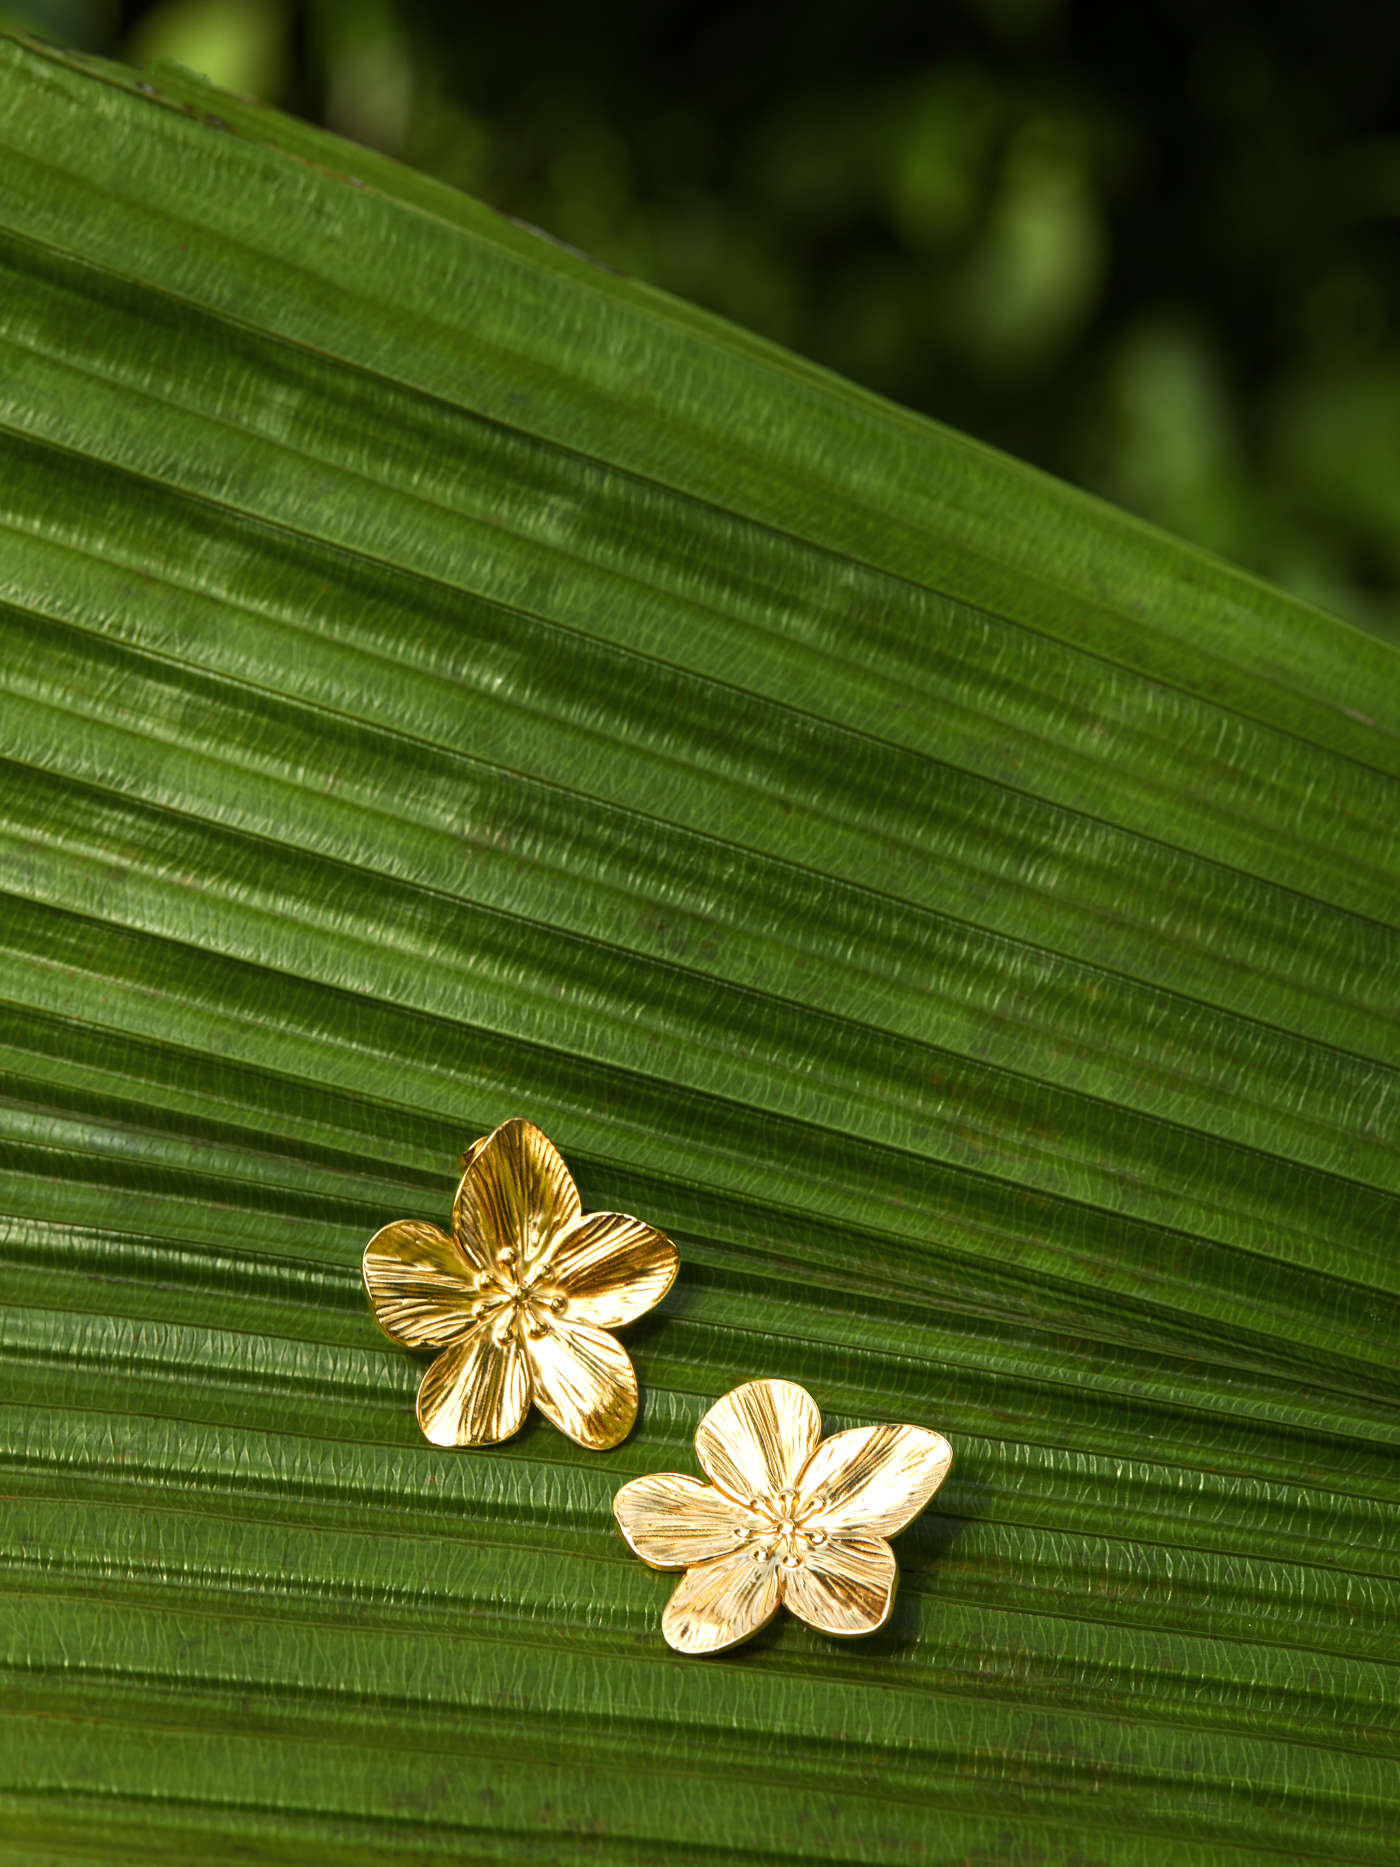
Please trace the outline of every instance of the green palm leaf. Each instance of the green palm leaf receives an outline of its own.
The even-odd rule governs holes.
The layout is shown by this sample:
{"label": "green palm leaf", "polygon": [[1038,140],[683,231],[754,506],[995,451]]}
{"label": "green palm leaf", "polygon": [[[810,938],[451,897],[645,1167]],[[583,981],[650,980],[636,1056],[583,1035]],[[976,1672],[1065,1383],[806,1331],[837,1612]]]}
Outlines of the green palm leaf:
{"label": "green palm leaf", "polygon": [[[1200,1863],[1395,1859],[1400,1736],[1400,1278],[1395,1130],[1400,688],[1394,651],[1071,492],[352,147],[162,70],[152,83],[11,40],[0,47],[0,968],[4,1703],[0,1861],[299,1861]],[[444,1454],[417,1434],[414,1362],[377,1335],[357,1275],[364,1240],[391,1217],[443,1219],[461,1146],[511,1113],[535,1118],[565,1150],[589,1206],[642,1212],[681,1244],[682,1280],[629,1341],[645,1393],[640,1427],[616,1453],[586,1455],[540,1421],[493,1453]],[[802,1381],[833,1425],[904,1418],[946,1431],[958,1461],[934,1508],[898,1542],[905,1583],[889,1630],[842,1646],[789,1622],[719,1661],[681,1660],[658,1635],[669,1582],[633,1562],[611,1524],[611,1495],[638,1472],[689,1468],[697,1419],[729,1385],[760,1374]]]}

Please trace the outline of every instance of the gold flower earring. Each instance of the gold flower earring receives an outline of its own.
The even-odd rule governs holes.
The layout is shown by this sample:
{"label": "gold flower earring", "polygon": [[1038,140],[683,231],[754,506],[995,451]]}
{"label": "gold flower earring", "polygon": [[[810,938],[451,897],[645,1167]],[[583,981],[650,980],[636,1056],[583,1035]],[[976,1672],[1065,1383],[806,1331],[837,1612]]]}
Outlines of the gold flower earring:
{"label": "gold flower earring", "polygon": [[953,1450],[940,1434],[916,1426],[883,1424],[840,1432],[823,1441],[818,1407],[804,1388],[784,1380],[757,1380],[734,1389],[707,1411],[695,1435],[698,1459],[713,1484],[677,1472],[642,1476],[623,1486],[614,1499],[616,1521],[633,1552],[654,1568],[687,1570],[664,1611],[662,1626],[667,1643],[684,1654],[712,1654],[753,1636],[783,1605],[825,1634],[854,1637],[876,1631],[890,1616],[899,1575],[888,1541],[922,1511],[951,1468]]}
{"label": "gold flower earring", "polygon": [[453,1204],[451,1234],[425,1222],[396,1221],[379,1230],[365,1249],[361,1272],[378,1325],[389,1338],[409,1348],[441,1350],[422,1378],[416,1405],[424,1436],[440,1446],[484,1446],[509,1438],[524,1422],[532,1402],[563,1432],[584,1448],[602,1450],[620,1443],[635,1422],[639,1393],[630,1357],[608,1330],[633,1321],[662,1300],[678,1273],[678,1252],[668,1237],[636,1218],[616,1213],[583,1214],[577,1189],[560,1155],[543,1133],[527,1120],[511,1119],[477,1142],[463,1159],[464,1170]]}

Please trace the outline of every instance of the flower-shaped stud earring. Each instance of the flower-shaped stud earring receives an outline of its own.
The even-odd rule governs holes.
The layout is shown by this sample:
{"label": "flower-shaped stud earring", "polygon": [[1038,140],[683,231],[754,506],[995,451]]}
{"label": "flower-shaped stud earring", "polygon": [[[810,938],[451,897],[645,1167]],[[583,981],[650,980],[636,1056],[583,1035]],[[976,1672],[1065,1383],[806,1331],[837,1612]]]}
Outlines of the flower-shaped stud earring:
{"label": "flower-shaped stud earring", "polygon": [[615,1213],[582,1214],[578,1191],[560,1155],[541,1131],[528,1121],[513,1118],[473,1145],[453,1205],[451,1235],[428,1223],[396,1220],[379,1231],[364,1250],[362,1276],[379,1326],[391,1339],[410,1348],[440,1350],[418,1388],[417,1415],[426,1438],[441,1446],[481,1446],[505,1440],[523,1424],[532,1401],[562,1431],[584,1448],[603,1450],[623,1440],[637,1416],[638,1387],[629,1356],[608,1330],[636,1319],[662,1299],[677,1275],[678,1253],[669,1238],[634,1217]]}
{"label": "flower-shaped stud earring", "polygon": [[706,1413],[695,1435],[698,1459],[714,1484],[674,1472],[644,1476],[627,1483],[614,1498],[614,1514],[631,1549],[653,1568],[687,1568],[663,1615],[663,1632],[670,1646],[686,1654],[715,1653],[743,1641],[768,1622],[782,1603],[820,1632],[843,1636],[871,1634],[889,1618],[899,1571],[886,1537],[904,1528],[926,1505],[952,1466],[952,1450],[942,1435],[916,1426],[883,1424],[843,1431],[823,1441],[818,1407],[804,1388],[784,1380],[758,1380],[732,1390]]}

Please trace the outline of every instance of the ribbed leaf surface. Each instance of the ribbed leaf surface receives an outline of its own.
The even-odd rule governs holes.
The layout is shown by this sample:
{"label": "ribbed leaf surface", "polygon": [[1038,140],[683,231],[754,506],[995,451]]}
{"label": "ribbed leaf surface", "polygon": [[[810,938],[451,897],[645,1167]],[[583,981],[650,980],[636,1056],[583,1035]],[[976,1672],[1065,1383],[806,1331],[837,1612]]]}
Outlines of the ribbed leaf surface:
{"label": "ribbed leaf surface", "polygon": [[[1059,1863],[1394,1862],[1400,1794],[1399,667],[1385,645],[366,153],[162,71],[151,84],[12,41],[0,48],[0,1265],[1,1861],[76,1862]],[[585,1454],[540,1420],[495,1452],[444,1453],[418,1435],[415,1361],[377,1333],[358,1280],[362,1244],[389,1218],[445,1219],[460,1148],[513,1113],[543,1125],[575,1168],[587,1206],[638,1211],[678,1240],[681,1281],[629,1341],[644,1387],[640,1426],[617,1452]],[[897,1543],[905,1581],[890,1628],[842,1645],[791,1622],[708,1663],[670,1654],[658,1629],[670,1583],[628,1555],[609,1508],[627,1477],[692,1466],[693,1429],[715,1397],[757,1374],[802,1381],[834,1427],[902,1418],[946,1432],[958,1461],[931,1511]]]}

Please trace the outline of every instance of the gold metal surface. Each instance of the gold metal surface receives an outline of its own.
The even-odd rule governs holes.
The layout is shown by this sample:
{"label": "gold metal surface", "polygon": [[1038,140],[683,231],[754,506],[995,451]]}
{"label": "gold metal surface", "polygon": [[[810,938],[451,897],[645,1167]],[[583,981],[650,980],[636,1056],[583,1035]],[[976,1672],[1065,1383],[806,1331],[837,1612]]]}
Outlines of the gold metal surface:
{"label": "gold metal surface", "polygon": [[556,1149],[533,1123],[513,1118],[464,1152],[462,1177],[453,1204],[451,1233],[419,1221],[396,1221],[380,1229],[365,1249],[361,1273],[377,1322],[389,1338],[409,1348],[441,1350],[423,1377],[416,1408],[426,1438],[442,1446],[480,1446],[504,1440],[521,1427],[532,1403],[580,1446],[600,1450],[619,1444],[634,1423],[639,1393],[630,1358],[609,1331],[639,1317],[661,1300],[678,1274],[678,1252],[668,1237],[641,1221],[620,1213],[582,1214],[577,1188]]}
{"label": "gold metal surface", "polygon": [[819,1631],[844,1637],[872,1633],[889,1619],[898,1570],[886,1537],[902,1529],[923,1510],[951,1468],[953,1450],[940,1434],[915,1426],[884,1424],[844,1431],[822,1441],[820,1413],[809,1394],[791,1381],[758,1380],[734,1389],[706,1413],[696,1433],[697,1455],[712,1484],[682,1474],[658,1473],[628,1482],[613,1500],[618,1525],[632,1550],[653,1568],[687,1570],[662,1616],[664,1637],[678,1652],[707,1655],[734,1646],[761,1629],[782,1604]]}

